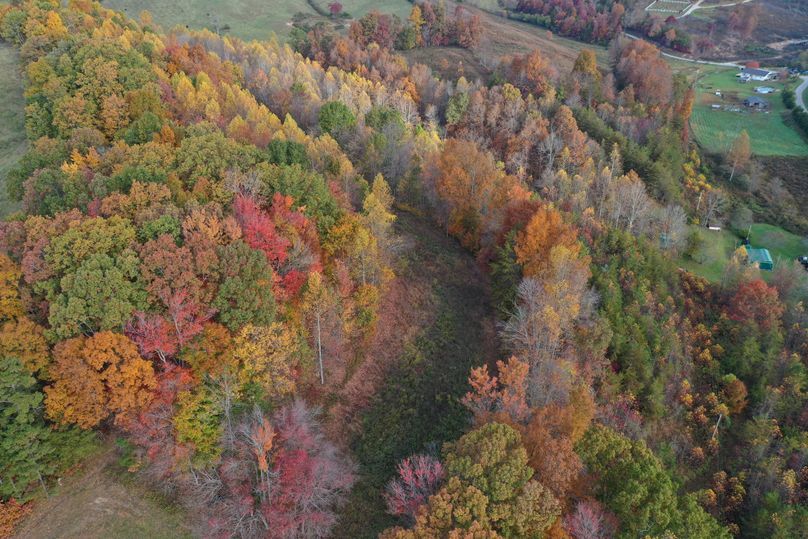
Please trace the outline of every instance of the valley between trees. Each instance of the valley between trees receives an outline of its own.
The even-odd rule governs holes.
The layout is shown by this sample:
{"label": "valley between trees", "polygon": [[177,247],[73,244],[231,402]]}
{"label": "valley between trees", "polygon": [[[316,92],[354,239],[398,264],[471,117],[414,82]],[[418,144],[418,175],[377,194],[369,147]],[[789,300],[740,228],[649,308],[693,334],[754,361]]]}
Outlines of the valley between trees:
{"label": "valley between trees", "polygon": [[[779,178],[763,168],[743,130],[724,156],[705,154],[690,128],[697,91],[688,75],[675,73],[652,42],[620,38],[636,3],[603,2],[558,0],[526,0],[508,8],[524,33],[485,40],[515,25],[502,18],[493,23],[461,4],[417,0],[403,19],[373,10],[353,20],[339,3],[307,2],[318,22],[295,21],[287,42],[245,41],[217,31],[161,28],[147,12],[135,19],[90,0],[23,0],[0,6],[0,38],[16,48],[25,79],[24,122],[28,145],[3,178],[9,197],[21,210],[0,221],[0,536],[76,535],[288,539],[368,538],[391,539],[786,539],[808,535],[808,277],[800,261],[804,239],[761,221],[768,215],[795,232],[808,226]],[[475,57],[486,42],[519,48],[529,22],[608,49],[570,48],[556,61],[542,48],[482,59],[472,80],[447,61],[421,65],[450,47],[456,58]],[[685,38],[667,28],[664,39],[684,46]],[[706,232],[722,233],[708,246]]]}
{"label": "valley between trees", "polygon": [[499,354],[497,334],[487,278],[474,259],[452,238],[446,235],[425,219],[406,213],[399,213],[395,228],[402,244],[396,268],[397,276],[389,307],[383,304],[380,311],[395,316],[392,326],[396,332],[407,328],[408,337],[401,340],[375,394],[362,412],[362,433],[352,439],[351,446],[359,461],[360,479],[353,491],[334,534],[338,537],[373,538],[396,521],[386,511],[383,499],[379,496],[397,462],[409,455],[426,452],[436,453],[445,442],[454,439],[467,428],[470,414],[460,401],[468,389],[467,381],[469,369],[484,364],[493,364]]}

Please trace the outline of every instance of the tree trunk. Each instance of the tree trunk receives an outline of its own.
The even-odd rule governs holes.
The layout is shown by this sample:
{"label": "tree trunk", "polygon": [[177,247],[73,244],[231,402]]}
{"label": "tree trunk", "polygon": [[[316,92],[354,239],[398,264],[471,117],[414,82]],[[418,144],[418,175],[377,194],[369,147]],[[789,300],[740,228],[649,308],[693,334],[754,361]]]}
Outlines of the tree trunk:
{"label": "tree trunk", "polygon": [[320,373],[321,385],[324,385],[324,377],[323,358],[322,353],[321,330],[321,318],[319,313],[317,313],[316,317],[317,339],[318,351],[319,369]]}
{"label": "tree trunk", "polygon": [[38,471],[37,473],[39,481],[43,490],[45,493],[46,497],[49,497],[49,493],[47,489],[44,481],[40,472]]}

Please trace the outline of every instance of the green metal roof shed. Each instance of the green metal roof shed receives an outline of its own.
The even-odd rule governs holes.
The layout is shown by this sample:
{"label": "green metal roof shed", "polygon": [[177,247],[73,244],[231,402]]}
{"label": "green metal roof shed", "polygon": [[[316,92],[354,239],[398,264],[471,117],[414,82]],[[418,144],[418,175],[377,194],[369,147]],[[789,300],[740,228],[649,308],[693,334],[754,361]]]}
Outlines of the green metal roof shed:
{"label": "green metal roof shed", "polygon": [[748,245],[745,246],[748,256],[749,262],[762,270],[773,270],[773,261],[768,249],[762,248],[753,248]]}

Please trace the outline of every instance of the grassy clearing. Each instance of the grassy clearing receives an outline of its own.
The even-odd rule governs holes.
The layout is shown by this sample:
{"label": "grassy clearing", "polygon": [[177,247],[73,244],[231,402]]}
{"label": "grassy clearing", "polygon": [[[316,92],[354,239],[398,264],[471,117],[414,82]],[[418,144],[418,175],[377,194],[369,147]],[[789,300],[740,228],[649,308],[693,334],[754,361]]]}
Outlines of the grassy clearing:
{"label": "grassy clearing", "polygon": [[506,55],[521,54],[537,49],[541,52],[543,56],[556,66],[561,74],[570,72],[575,60],[580,52],[585,49],[589,49],[595,52],[599,67],[608,67],[608,52],[605,47],[586,43],[559,36],[546,29],[519,21],[509,20],[476,8],[466,6],[472,11],[480,14],[485,32],[480,45],[474,53],[480,56],[492,56],[497,57]]}
{"label": "grassy clearing", "polygon": [[[519,21],[507,19],[496,14],[497,10],[487,0],[476,0],[461,4],[467,9],[480,16],[483,28],[483,34],[479,45],[474,49],[461,49],[453,47],[431,47],[407,51],[403,54],[409,61],[422,63],[431,67],[442,78],[456,78],[461,74],[470,80],[483,79],[490,73],[489,67],[500,57],[526,53],[536,49],[555,66],[562,75],[571,71],[574,61],[582,50],[589,49],[595,52],[598,64],[602,68],[608,68],[608,50],[604,47],[584,43],[556,35],[546,29]],[[455,4],[447,2],[448,10],[454,9]]]}
{"label": "grassy clearing", "polygon": [[374,538],[386,527],[397,524],[396,520],[386,513],[381,494],[386,483],[394,473],[397,461],[414,453],[439,451],[444,442],[459,436],[468,429],[468,412],[459,401],[468,389],[467,378],[472,367],[494,362],[498,353],[494,319],[488,299],[486,278],[472,257],[431,223],[410,214],[400,213],[395,226],[406,248],[396,265],[396,273],[407,291],[418,290],[415,301],[427,303],[428,319],[422,320],[418,331],[405,343],[362,416],[363,432],[351,445],[360,465],[360,479],[342,512],[339,525],[331,536],[357,539]]}
{"label": "grassy clearing", "polygon": [[[712,282],[717,282],[721,280],[726,266],[735,250],[742,245],[742,238],[729,230],[712,231],[699,227],[704,243],[702,247],[695,256],[695,260],[682,257],[677,261],[679,266]],[[792,261],[799,255],[808,255],[808,239],[791,233],[779,227],[768,224],[759,223],[752,225],[750,233],[750,242],[753,247],[764,248],[769,250],[776,268],[778,264]],[[762,276],[767,279],[772,275],[769,271],[761,271]]]}
{"label": "grassy clearing", "polygon": [[711,231],[704,228],[693,226],[698,229],[705,243],[693,259],[687,259],[683,257],[678,260],[678,265],[683,268],[712,282],[717,282],[721,280],[726,265],[736,248],[741,245],[741,239],[730,231],[725,229],[720,231]]}
{"label": "grassy clearing", "polygon": [[[267,39],[272,32],[281,38],[288,36],[293,18],[297,14],[303,14],[307,22],[312,23],[325,19],[317,14],[306,0],[238,0],[223,2],[216,0],[175,0],[168,2],[161,0],[104,0],[103,4],[107,7],[121,11],[137,19],[141,11],[148,10],[152,15],[155,22],[167,28],[178,25],[187,26],[193,29],[206,28],[214,30],[218,27],[224,32],[243,39]],[[405,0],[342,0],[343,10],[354,17],[359,17],[374,9],[383,12],[406,17],[412,5]],[[317,0],[325,7],[329,3],[325,0]]]}
{"label": "grassy clearing", "polygon": [[25,104],[17,54],[11,46],[6,44],[0,44],[0,93],[3,97],[0,103],[0,218],[18,209],[18,204],[9,200],[7,196],[5,185],[6,174],[17,162],[27,147],[24,117],[24,108]]}
{"label": "grassy clearing", "polygon": [[798,255],[808,255],[808,239],[788,232],[776,226],[767,224],[756,224],[751,227],[750,240],[753,246],[758,247],[763,247],[769,249],[776,266],[778,263],[795,259]]}
{"label": "grassy clearing", "polygon": [[[808,144],[784,119],[788,113],[783,104],[781,94],[786,84],[776,81],[740,83],[735,76],[738,70],[731,68],[704,69],[696,84],[697,97],[691,118],[691,126],[698,142],[706,151],[713,153],[725,153],[734,140],[744,128],[750,136],[753,154],[761,156],[808,156]],[[743,105],[743,100],[750,96],[757,96],[767,100],[770,104],[768,111],[751,111]],[[769,86],[776,89],[776,93],[764,95],[756,94],[753,89],[758,86]],[[721,109],[713,109],[711,105],[721,105]],[[722,96],[714,95],[720,89]]]}
{"label": "grassy clearing", "polygon": [[36,503],[31,514],[24,520],[15,537],[19,539],[66,538],[167,539],[184,539],[192,536],[181,512],[157,495],[145,489],[125,474],[116,463],[117,454],[112,443],[106,445],[97,454],[85,459],[82,465],[71,474],[62,478],[60,485],[52,489],[48,498],[42,499]]}

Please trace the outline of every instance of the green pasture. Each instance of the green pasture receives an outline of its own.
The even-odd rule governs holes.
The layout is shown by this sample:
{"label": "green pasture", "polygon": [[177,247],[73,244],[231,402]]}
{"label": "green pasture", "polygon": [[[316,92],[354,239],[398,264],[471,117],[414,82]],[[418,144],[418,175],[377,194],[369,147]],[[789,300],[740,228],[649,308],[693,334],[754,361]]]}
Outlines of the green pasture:
{"label": "green pasture", "polygon": [[[785,87],[785,83],[774,81],[741,83],[736,76],[737,68],[719,68],[705,69],[699,66],[700,75],[696,83],[697,96],[690,122],[697,141],[706,151],[713,153],[725,153],[742,130],[746,130],[750,136],[753,154],[763,156],[808,156],[808,144],[793,127],[787,124],[788,113],[782,101],[782,92]],[[745,98],[754,95],[761,97],[771,103],[768,111],[750,111],[742,104]],[[757,94],[753,89],[758,86],[769,86],[776,89],[775,93],[763,95]],[[725,107],[738,107],[740,111],[725,110]],[[717,110],[710,107],[715,104],[721,105],[722,109]],[[715,91],[721,91],[722,96],[715,95]]]}
{"label": "green pasture", "polygon": [[776,265],[781,262],[795,259],[798,255],[808,255],[808,239],[788,232],[776,226],[762,223],[751,225],[750,241],[753,246],[758,247],[763,247],[769,249],[772,258]]}
{"label": "green pasture", "polygon": [[[311,23],[325,19],[316,13],[307,0],[236,0],[224,2],[211,0],[102,0],[105,6],[125,13],[129,16],[137,19],[141,11],[148,10],[152,15],[155,22],[169,29],[177,25],[187,26],[193,29],[206,28],[213,30],[219,29],[223,32],[244,39],[267,39],[272,32],[282,38],[286,37],[291,29],[293,17],[300,13]],[[353,17],[359,17],[374,9],[384,13],[395,14],[405,18],[409,13],[412,5],[405,0],[342,0],[343,10]],[[317,0],[320,5],[327,9],[328,0]]]}

